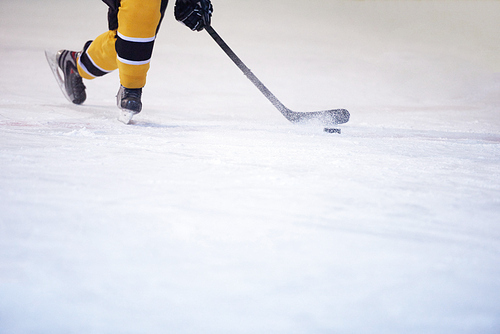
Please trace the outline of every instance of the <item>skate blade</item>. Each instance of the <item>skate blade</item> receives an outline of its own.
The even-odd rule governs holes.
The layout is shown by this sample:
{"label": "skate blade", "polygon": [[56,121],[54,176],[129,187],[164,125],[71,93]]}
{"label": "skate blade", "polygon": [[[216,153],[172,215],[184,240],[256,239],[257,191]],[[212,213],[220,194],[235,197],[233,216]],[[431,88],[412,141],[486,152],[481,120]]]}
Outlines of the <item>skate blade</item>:
{"label": "skate blade", "polygon": [[62,92],[64,96],[69,102],[73,103],[66,91],[65,86],[64,78],[59,68],[57,61],[57,52],[50,51],[45,49],[45,53],[46,59],[55,78],[58,85]]}
{"label": "skate blade", "polygon": [[124,110],[120,110],[118,118],[119,121],[125,124],[130,124],[131,121],[135,113],[128,110],[122,109]]}

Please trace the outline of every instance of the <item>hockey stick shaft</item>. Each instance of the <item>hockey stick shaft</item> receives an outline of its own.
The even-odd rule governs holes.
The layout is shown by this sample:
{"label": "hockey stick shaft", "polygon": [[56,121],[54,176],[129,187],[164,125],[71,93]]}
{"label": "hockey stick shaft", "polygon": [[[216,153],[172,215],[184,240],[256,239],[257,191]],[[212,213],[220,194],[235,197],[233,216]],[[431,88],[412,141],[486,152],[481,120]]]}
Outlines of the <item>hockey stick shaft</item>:
{"label": "hockey stick shaft", "polygon": [[214,40],[222,49],[236,65],[245,75],[262,93],[278,110],[286,116],[287,108],[283,105],[269,89],[263,84],[243,62],[232,50],[212,27],[209,26],[204,28]]}

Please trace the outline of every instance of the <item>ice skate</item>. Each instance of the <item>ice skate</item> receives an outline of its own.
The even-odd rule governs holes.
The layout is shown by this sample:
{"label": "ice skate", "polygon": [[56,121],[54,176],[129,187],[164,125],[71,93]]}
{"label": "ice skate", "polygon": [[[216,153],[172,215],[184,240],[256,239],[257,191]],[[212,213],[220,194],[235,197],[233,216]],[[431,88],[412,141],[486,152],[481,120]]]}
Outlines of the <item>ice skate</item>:
{"label": "ice skate", "polygon": [[46,50],[45,53],[47,60],[64,96],[71,102],[75,104],[82,104],[86,99],[85,85],[83,83],[82,77],[79,75],[77,67],[77,61],[79,54],[79,52],[65,50],[61,50],[56,53],[52,53]]}
{"label": "ice skate", "polygon": [[120,109],[119,120],[125,124],[129,124],[133,116],[139,113],[142,109],[141,94],[142,96],[142,88],[136,89],[131,89],[121,86],[117,94],[117,105]]}

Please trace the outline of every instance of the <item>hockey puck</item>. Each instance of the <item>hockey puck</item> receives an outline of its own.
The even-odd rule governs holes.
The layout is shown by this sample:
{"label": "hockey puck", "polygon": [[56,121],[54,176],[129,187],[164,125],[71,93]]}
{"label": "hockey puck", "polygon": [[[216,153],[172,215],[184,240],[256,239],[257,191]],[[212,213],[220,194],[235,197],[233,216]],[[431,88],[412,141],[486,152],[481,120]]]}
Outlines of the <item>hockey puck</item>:
{"label": "hockey puck", "polygon": [[337,128],[324,128],[324,132],[330,133],[334,133],[341,134],[341,129]]}

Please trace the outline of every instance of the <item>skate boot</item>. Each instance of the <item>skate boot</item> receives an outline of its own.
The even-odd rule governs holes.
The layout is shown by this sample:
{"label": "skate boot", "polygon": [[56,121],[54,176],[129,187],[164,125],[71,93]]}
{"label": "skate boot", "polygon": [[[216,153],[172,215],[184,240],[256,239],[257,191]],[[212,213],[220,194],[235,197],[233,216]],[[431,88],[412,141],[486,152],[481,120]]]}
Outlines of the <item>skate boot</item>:
{"label": "skate boot", "polygon": [[121,109],[119,117],[120,121],[126,124],[129,124],[133,116],[139,113],[142,109],[142,104],[141,100],[142,92],[142,88],[136,89],[132,89],[126,88],[121,85],[119,90],[117,94],[117,106]]}
{"label": "skate boot", "polygon": [[60,69],[63,73],[62,82],[65,86],[61,86],[63,92],[69,101],[75,104],[82,104],[86,99],[85,85],[83,83],[82,77],[79,75],[77,67],[77,59],[80,53],[79,52],[64,50],[59,50],[56,55],[56,61]]}

